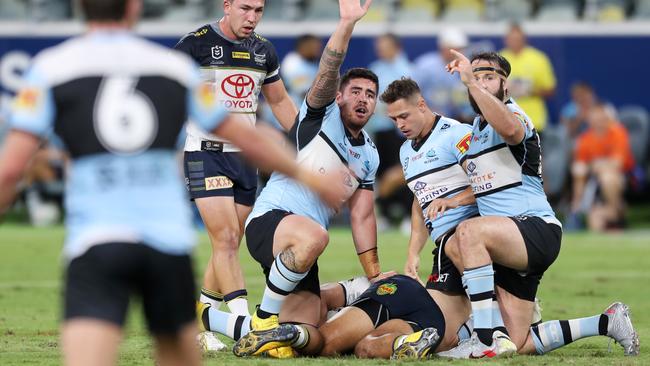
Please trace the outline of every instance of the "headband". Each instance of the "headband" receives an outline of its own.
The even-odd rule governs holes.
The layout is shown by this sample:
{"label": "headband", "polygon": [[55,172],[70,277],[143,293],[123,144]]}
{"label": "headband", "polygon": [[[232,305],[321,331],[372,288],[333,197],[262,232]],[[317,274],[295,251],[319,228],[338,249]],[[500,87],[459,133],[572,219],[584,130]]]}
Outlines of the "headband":
{"label": "headband", "polygon": [[473,68],[473,73],[477,74],[490,73],[495,73],[502,77],[504,79],[508,78],[507,77],[506,72],[501,69],[493,67],[488,66],[485,66],[481,67]]}

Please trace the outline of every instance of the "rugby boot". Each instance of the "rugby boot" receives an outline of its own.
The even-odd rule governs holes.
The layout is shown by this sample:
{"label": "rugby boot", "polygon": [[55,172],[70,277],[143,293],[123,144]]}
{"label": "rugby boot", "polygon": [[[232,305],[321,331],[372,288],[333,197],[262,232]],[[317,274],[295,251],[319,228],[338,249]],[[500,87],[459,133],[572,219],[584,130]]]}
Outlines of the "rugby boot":
{"label": "rugby boot", "polygon": [[470,338],[459,342],[458,346],[450,350],[437,353],[437,355],[441,357],[465,359],[474,358],[508,357],[516,354],[517,350],[516,346],[507,335],[499,331],[495,331],[493,334],[493,342],[489,346],[482,343],[478,338],[478,337],[475,331]]}
{"label": "rugby boot", "polygon": [[633,326],[630,315],[630,310],[628,306],[621,302],[614,302],[602,313],[608,317],[607,336],[611,338],[622,346],[626,356],[638,356],[640,349],[639,337]]}
{"label": "rugby boot", "polygon": [[208,310],[212,305],[198,301],[196,303],[196,310],[198,326],[200,331],[196,338],[200,349],[204,352],[216,352],[224,350],[227,348],[226,344],[221,341],[214,333],[208,330],[209,326],[208,314]]}
{"label": "rugby boot", "polygon": [[398,337],[393,344],[393,351],[390,359],[423,359],[434,353],[435,349],[440,342],[440,338],[436,328],[425,328],[424,330],[408,335]]}
{"label": "rugby boot", "polygon": [[[283,324],[269,329],[261,330],[254,330],[239,339],[235,344],[233,348],[233,353],[239,357],[256,356],[273,349],[289,346],[296,341],[299,336],[299,331],[296,325],[290,324]],[[277,351],[281,353],[286,351]]]}

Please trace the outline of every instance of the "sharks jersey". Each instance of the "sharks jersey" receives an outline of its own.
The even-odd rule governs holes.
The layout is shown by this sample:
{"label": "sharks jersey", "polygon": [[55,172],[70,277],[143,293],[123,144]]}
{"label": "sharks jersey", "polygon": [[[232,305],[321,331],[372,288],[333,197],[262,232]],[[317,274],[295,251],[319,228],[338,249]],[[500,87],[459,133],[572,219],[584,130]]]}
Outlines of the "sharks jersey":
{"label": "sharks jersey", "polygon": [[[297,148],[297,160],[301,166],[322,174],[331,173],[340,174],[347,189],[347,199],[358,189],[373,189],[377,169],[379,165],[379,157],[375,146],[366,132],[362,130],[358,139],[351,136],[341,120],[339,107],[334,101],[327,106],[319,109],[312,109],[304,100],[295,124],[290,132],[290,138]],[[255,203],[253,210],[249,216],[248,221],[275,208],[311,218],[327,229],[330,217],[334,212],[323,203],[317,195],[301,184],[275,171]]]}
{"label": "sharks jersey", "polygon": [[438,198],[453,197],[470,186],[468,178],[460,163],[468,149],[471,136],[471,129],[469,125],[462,124],[458,121],[437,115],[432,129],[426,137],[418,143],[408,140],[403,144],[400,150],[400,157],[406,182],[408,186],[421,206],[426,225],[433,241],[446,232],[459,224],[462,220],[478,215],[478,210],[476,205],[461,206],[447,211],[433,220],[426,219],[426,211],[431,201]]}
{"label": "sharks jersey", "polygon": [[506,103],[506,107],[513,113],[525,129],[525,136],[521,143],[514,145],[508,145],[492,126],[478,116],[474,119],[472,138],[466,158],[466,170],[471,182],[481,216],[534,216],[543,217],[545,221],[560,224],[548,202],[543,187],[540,139],[529,118],[511,97]]}
{"label": "sharks jersey", "polygon": [[203,86],[197,65],[187,56],[120,31],[102,32],[97,31],[65,42],[39,54],[25,77],[26,85],[17,96],[10,118],[12,128],[45,138],[53,131],[63,141],[72,160],[67,175],[65,202],[67,236],[64,251],[65,258],[71,259],[83,254],[92,245],[115,242],[141,242],[167,254],[187,255],[194,243],[195,234],[175,151],[178,136],[189,114],[199,125],[208,130],[216,128],[228,112],[217,102],[209,89]]}
{"label": "sharks jersey", "polygon": [[[204,26],[184,36],[174,48],[190,55],[201,67],[202,76],[204,81],[211,85],[219,100],[230,112],[235,113],[252,125],[256,124],[256,114],[258,106],[258,98],[262,85],[274,82],[280,79],[278,57],[272,44],[265,38],[255,33],[242,41],[234,41],[226,38],[221,32],[217,23],[213,23]],[[185,144],[185,151],[201,151],[201,141],[217,141],[224,142],[223,151],[228,152],[239,151],[236,147],[221,138],[211,134],[207,134],[193,123],[189,123],[187,127],[187,136]]]}

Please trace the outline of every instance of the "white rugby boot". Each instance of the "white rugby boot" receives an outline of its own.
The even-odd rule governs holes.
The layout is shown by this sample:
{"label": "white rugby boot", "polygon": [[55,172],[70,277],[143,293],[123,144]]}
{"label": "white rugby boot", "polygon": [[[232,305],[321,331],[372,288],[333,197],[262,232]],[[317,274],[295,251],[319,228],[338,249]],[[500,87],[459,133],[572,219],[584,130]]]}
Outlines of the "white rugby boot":
{"label": "white rugby boot", "polygon": [[471,338],[462,341],[453,349],[446,351],[437,353],[437,355],[441,357],[462,359],[479,358],[509,357],[517,353],[516,345],[512,342],[508,336],[500,331],[495,331],[493,334],[493,340],[492,345],[484,345],[478,338],[476,332],[473,332]]}
{"label": "white rugby boot", "polygon": [[197,340],[200,349],[204,352],[216,352],[223,351],[227,349],[227,345],[218,338],[215,333],[209,331],[200,332],[197,336]]}
{"label": "white rugby boot", "polygon": [[637,356],[640,351],[639,337],[633,326],[630,315],[630,310],[628,306],[621,302],[615,302],[605,309],[603,313],[608,317],[607,336],[611,338],[622,346],[626,356]]}

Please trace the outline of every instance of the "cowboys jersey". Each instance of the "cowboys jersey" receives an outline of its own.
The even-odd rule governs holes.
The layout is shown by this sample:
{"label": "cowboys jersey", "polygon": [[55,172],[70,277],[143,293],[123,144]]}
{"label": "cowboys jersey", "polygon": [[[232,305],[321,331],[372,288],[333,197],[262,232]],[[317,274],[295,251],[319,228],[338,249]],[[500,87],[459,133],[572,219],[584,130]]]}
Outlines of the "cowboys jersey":
{"label": "cowboys jersey", "polygon": [[474,119],[472,139],[466,158],[466,170],[471,182],[481,216],[536,216],[545,218],[545,221],[560,224],[547,200],[543,187],[540,139],[529,118],[513,99],[509,98],[506,102],[506,107],[514,114],[525,130],[525,135],[522,141],[516,145],[508,145],[492,126],[478,116]]}
{"label": "cowboys jersey", "polygon": [[[218,99],[231,113],[235,113],[253,126],[256,122],[256,114],[258,106],[258,98],[262,85],[271,83],[280,79],[279,72],[279,61],[275,50],[271,42],[256,33],[243,40],[230,40],[223,35],[217,23],[212,23],[204,26],[184,36],[174,48],[190,55],[201,67],[203,80],[211,85]],[[206,133],[191,122],[187,125],[187,136],[185,144],[185,151],[201,151],[201,141],[217,141],[224,142],[223,151],[228,152],[239,151],[235,146],[214,135]]]}
{"label": "cowboys jersey", "polygon": [[421,207],[427,228],[433,241],[449,230],[455,227],[463,220],[478,215],[477,205],[466,205],[451,209],[431,220],[426,217],[426,212],[431,202],[435,199],[455,196],[470,186],[468,178],[460,163],[468,149],[471,132],[471,127],[455,120],[436,115],[436,119],[430,133],[416,144],[414,140],[407,140],[400,149],[400,158],[407,185],[414,195]]}
{"label": "cowboys jersey", "polygon": [[189,254],[194,243],[195,234],[175,151],[178,136],[188,116],[205,130],[214,130],[227,114],[227,110],[215,101],[211,91],[202,84],[198,68],[189,57],[121,31],[97,32],[74,38],[39,54],[25,77],[25,86],[16,98],[10,119],[11,127],[40,137],[47,137],[53,130],[64,143],[72,160],[68,170],[65,197],[67,235],[64,250],[65,257],[71,259],[81,255],[93,245],[114,242],[144,243],[162,252],[174,255]]}
{"label": "cowboys jersey", "polygon": [[[379,165],[379,157],[375,146],[366,132],[362,130],[358,138],[354,138],[344,126],[338,105],[334,101],[326,107],[315,109],[308,106],[306,100],[302,104],[296,123],[290,132],[290,138],[297,148],[297,160],[301,166],[322,174],[331,173],[340,174],[347,189],[346,198],[350,198],[357,189],[373,190],[376,172]],[[258,217],[271,210],[277,209],[308,217],[327,228],[330,216],[334,213],[315,193],[299,183],[275,171],[258,198],[248,220]]]}

